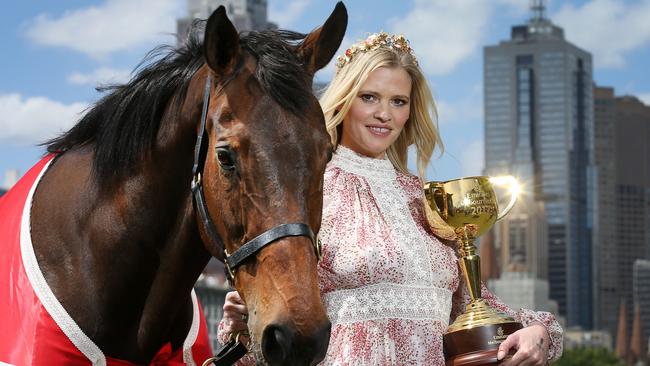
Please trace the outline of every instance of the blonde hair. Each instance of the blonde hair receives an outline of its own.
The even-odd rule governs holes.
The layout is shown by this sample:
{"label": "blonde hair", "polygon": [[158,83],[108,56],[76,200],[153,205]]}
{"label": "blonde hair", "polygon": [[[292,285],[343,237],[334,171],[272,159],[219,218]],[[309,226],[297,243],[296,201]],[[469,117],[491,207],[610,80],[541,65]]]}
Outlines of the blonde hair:
{"label": "blonde hair", "polygon": [[407,166],[409,145],[415,144],[417,155],[417,170],[421,179],[425,180],[425,172],[435,148],[439,146],[440,152],[444,150],[437,126],[437,112],[430,88],[415,58],[410,54],[387,47],[381,47],[376,49],[358,53],[347,63],[340,68],[320,99],[320,103],[324,113],[327,130],[331,137],[332,143],[335,149],[340,141],[341,125],[361,87],[366,81],[371,72],[381,67],[401,67],[411,76],[412,84],[410,110],[410,116],[396,141],[389,147],[386,153],[388,158],[396,169],[406,174],[410,174]]}

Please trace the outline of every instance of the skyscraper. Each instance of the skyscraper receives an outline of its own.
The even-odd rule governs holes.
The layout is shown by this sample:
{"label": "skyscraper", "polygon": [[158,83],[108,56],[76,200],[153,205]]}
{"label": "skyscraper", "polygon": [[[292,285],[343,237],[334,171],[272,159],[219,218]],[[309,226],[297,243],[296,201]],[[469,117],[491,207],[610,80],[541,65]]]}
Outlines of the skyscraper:
{"label": "skyscraper", "polygon": [[[535,0],[532,7],[533,15],[527,24],[512,26],[511,39],[484,48],[485,167],[488,175],[512,174],[520,178],[526,186],[530,199],[539,203],[530,207],[543,207],[543,215],[548,225],[547,240],[531,244],[548,248],[548,276],[551,298],[558,302],[560,314],[566,316],[568,324],[591,329],[593,316],[592,269],[592,220],[593,206],[591,200],[594,174],[590,162],[590,151],[593,129],[592,60],[590,54],[565,40],[562,30],[545,17],[543,1]],[[534,216],[539,210],[535,209],[526,214]]]}
{"label": "skyscraper", "polygon": [[[593,285],[595,293],[595,328],[608,330],[613,336],[617,336],[617,327],[620,299],[626,297],[621,295],[623,289],[619,286],[617,241],[616,224],[616,184],[615,131],[616,125],[614,89],[594,87],[594,142],[593,156],[595,164],[598,168],[595,186],[596,195],[595,200],[596,212],[594,216],[594,236],[595,240],[594,251],[595,256]],[[632,304],[631,298],[627,297],[627,303]],[[626,311],[631,312],[631,308]]]}
{"label": "skyscraper", "polygon": [[[650,108],[632,96],[616,97],[612,88],[595,87],[594,92],[595,114],[594,147],[597,176],[595,204],[598,208],[595,217],[595,233],[599,236],[596,249],[599,254],[595,258],[595,277],[596,305],[599,310],[596,315],[596,327],[612,330],[616,328],[613,314],[619,299],[626,299],[628,315],[632,313],[634,304],[642,293],[635,290],[634,286],[645,287],[644,265],[639,265],[638,269],[633,268],[635,261],[642,259],[650,259],[650,148],[647,143],[650,139]],[[650,331],[650,318],[644,331]],[[641,297],[650,299],[650,295]],[[650,314],[645,312],[642,318]]]}
{"label": "skyscraper", "polygon": [[634,303],[638,306],[641,326],[643,338],[640,342],[647,343],[650,338],[650,260],[636,260],[633,265],[633,293]]}
{"label": "skyscraper", "polygon": [[[640,264],[635,268],[635,261],[642,259],[650,259],[650,148],[647,143],[650,139],[650,108],[634,97],[628,96],[616,97],[612,88],[595,87],[594,92],[595,114],[594,147],[597,177],[595,204],[598,208],[594,227],[598,236],[596,249],[599,254],[595,258],[594,266],[597,315],[595,326],[613,331],[617,320],[613,316],[619,299],[626,299],[628,315],[633,313],[633,304],[641,299],[646,302],[650,300],[650,292],[644,296],[642,289],[647,289],[647,265]],[[650,324],[650,319],[646,321],[644,330],[648,335]],[[650,317],[650,312],[644,311],[641,318]],[[627,326],[631,328],[631,317]]]}
{"label": "skyscraper", "polygon": [[186,36],[194,19],[207,19],[212,12],[220,6],[223,5],[229,18],[233,23],[238,31],[274,29],[277,28],[276,24],[268,21],[267,16],[268,0],[187,0],[188,10],[188,17],[177,19],[177,33],[179,40],[183,40]]}

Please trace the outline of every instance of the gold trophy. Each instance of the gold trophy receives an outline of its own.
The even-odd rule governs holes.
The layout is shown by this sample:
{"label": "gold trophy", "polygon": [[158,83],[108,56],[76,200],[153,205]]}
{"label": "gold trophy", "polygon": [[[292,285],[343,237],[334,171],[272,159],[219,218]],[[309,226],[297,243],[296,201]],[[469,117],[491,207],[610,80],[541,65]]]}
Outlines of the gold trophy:
{"label": "gold trophy", "polygon": [[[444,351],[447,366],[462,366],[494,365],[499,363],[496,356],[499,344],[505,340],[507,336],[522,328],[522,325],[506,314],[491,307],[481,296],[481,284],[480,261],[474,241],[508,213],[516,202],[519,189],[516,179],[511,176],[496,177],[479,176],[456,179],[444,182],[427,182],[424,188],[426,200],[432,210],[436,211],[445,222],[454,229],[459,247],[460,265],[471,299],[464,312],[449,327],[443,338]],[[493,185],[507,187],[511,196],[509,202],[503,211],[499,212],[498,203]]]}

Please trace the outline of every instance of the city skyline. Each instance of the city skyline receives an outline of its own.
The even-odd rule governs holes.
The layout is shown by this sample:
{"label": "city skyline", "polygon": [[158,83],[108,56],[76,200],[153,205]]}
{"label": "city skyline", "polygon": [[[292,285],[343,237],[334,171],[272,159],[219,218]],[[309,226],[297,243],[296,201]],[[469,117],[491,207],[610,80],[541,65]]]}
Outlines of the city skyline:
{"label": "city skyline", "polygon": [[[174,44],[175,19],[186,15],[185,1],[135,1],[111,0],[60,4],[43,4],[33,1],[11,4],[3,14],[4,48],[11,51],[11,56],[2,59],[0,93],[0,171],[17,168],[23,174],[43,151],[32,146],[53,136],[59,131],[70,127],[80,112],[101,95],[92,90],[97,82],[110,80],[122,83],[148,50],[160,43]],[[441,159],[434,158],[428,173],[428,179],[450,179],[458,176],[482,174],[483,160],[483,109],[481,51],[483,46],[507,38],[511,25],[525,22],[531,16],[528,1],[500,0],[492,3],[465,1],[458,2],[414,1],[397,4],[387,1],[373,2],[371,15],[367,10],[368,2],[347,2],[350,22],[344,45],[365,37],[366,32],[382,30],[403,33],[410,39],[438,101],[441,132],[448,151]],[[598,85],[614,86],[619,94],[633,94],[650,105],[650,77],[643,67],[650,58],[650,31],[638,25],[637,19],[650,16],[650,1],[576,1],[559,3],[550,1],[546,15],[555,23],[565,28],[566,39],[594,54],[594,78]],[[281,27],[305,32],[321,24],[336,2],[295,1],[287,2],[269,1],[269,19]],[[316,76],[319,81],[327,81],[333,70],[331,65]]]}

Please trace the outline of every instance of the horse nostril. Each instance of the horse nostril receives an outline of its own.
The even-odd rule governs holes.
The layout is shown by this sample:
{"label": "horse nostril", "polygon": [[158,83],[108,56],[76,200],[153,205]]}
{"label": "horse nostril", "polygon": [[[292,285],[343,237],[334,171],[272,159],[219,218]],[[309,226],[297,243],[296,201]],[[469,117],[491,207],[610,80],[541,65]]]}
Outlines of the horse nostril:
{"label": "horse nostril", "polygon": [[267,326],[263,332],[261,344],[262,353],[266,361],[270,365],[315,365],[325,358],[329,342],[331,327],[331,323],[327,321],[318,326],[311,329],[307,335],[301,335],[292,328],[281,323],[272,324]]}
{"label": "horse nostril", "polygon": [[291,345],[291,338],[286,330],[282,326],[270,325],[266,327],[263,333],[261,345],[263,354],[266,361],[271,365],[282,365],[286,364]]}
{"label": "horse nostril", "polygon": [[325,358],[329,343],[330,336],[331,330],[331,324],[328,320],[315,334],[314,345],[315,350],[313,362],[312,364],[316,364]]}

